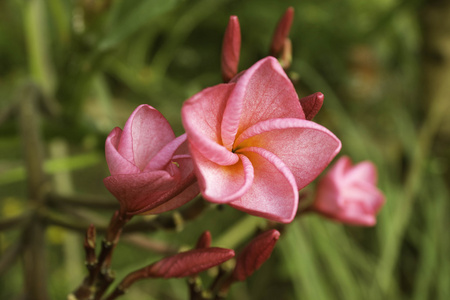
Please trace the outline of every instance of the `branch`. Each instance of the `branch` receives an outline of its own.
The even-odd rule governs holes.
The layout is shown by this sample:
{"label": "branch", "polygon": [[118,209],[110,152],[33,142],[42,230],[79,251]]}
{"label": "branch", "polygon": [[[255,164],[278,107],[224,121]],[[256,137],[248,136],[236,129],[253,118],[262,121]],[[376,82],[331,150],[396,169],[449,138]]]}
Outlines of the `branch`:
{"label": "branch", "polygon": [[117,210],[119,207],[119,203],[113,199],[106,198],[97,196],[66,196],[54,194],[50,194],[48,197],[48,200],[51,204],[56,205],[73,206],[104,210],[105,209]]}
{"label": "branch", "polygon": [[0,231],[14,229],[23,225],[29,219],[30,215],[29,211],[18,216],[12,217],[4,220],[0,220]]}

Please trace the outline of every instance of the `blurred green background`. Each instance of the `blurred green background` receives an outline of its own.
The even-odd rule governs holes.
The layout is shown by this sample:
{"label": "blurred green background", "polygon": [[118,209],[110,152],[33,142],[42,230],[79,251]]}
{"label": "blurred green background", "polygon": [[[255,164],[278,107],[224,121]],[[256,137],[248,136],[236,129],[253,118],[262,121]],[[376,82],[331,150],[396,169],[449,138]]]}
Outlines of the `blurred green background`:
{"label": "blurred green background", "polygon": [[[239,16],[242,34],[240,71],[267,55],[274,27],[288,6],[295,7],[295,17],[290,36],[293,44],[293,61],[290,73],[301,97],[319,91],[325,95],[324,105],[315,120],[335,133],[343,142],[342,154],[349,154],[354,161],[373,160],[379,168],[379,184],[387,199],[374,228],[357,228],[334,223],[316,215],[307,215],[287,226],[270,260],[247,281],[233,286],[228,299],[299,299],[306,300],[415,299],[450,299],[450,214],[449,195],[450,123],[448,119],[450,100],[450,2],[435,0],[306,0],[300,1],[236,0],[1,0],[0,8],[0,299],[21,299],[26,290],[27,260],[16,251],[23,243],[23,215],[38,210],[49,219],[43,239],[49,299],[62,299],[80,283],[85,273],[81,231],[68,230],[53,224],[64,218],[87,227],[90,219],[104,225],[113,211],[45,203],[44,208],[30,199],[24,153],[34,151],[21,130],[28,120],[19,118],[18,108],[23,98],[35,92],[41,103],[31,118],[39,118],[48,188],[59,194],[111,199],[101,181],[109,175],[103,152],[104,139],[112,128],[123,125],[136,106],[143,103],[152,105],[164,114],[178,135],[182,133],[180,110],[183,101],[202,89],[221,82],[220,57],[222,39],[230,14]],[[192,247],[201,232],[211,230],[214,245],[236,248],[246,242],[256,226],[265,222],[225,206],[221,210],[212,208],[195,221],[186,222],[182,230],[142,234],[119,245],[112,263],[118,278],[159,258],[166,248]],[[134,285],[123,299],[188,299],[185,280],[146,280]]]}

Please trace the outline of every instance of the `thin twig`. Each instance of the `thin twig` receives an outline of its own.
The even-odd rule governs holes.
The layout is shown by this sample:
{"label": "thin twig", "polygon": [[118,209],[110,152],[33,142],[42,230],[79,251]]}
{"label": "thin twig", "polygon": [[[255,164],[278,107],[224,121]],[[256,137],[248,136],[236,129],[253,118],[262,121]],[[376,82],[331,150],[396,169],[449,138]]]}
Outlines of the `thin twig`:
{"label": "thin twig", "polygon": [[[33,84],[30,84],[23,87],[23,94],[19,109],[19,122],[22,141],[25,164],[27,172],[27,189],[30,207],[37,209],[44,206],[46,189],[47,189],[46,180],[43,169],[43,149],[42,140],[40,134],[38,104],[40,93],[40,89]],[[26,297],[38,300],[45,300],[49,299],[47,289],[47,268],[45,242],[45,225],[42,218],[39,214],[33,214],[27,227],[24,232],[26,244],[23,253],[23,262],[25,281],[24,281]]]}
{"label": "thin twig", "polygon": [[[124,228],[123,233],[144,232],[150,232],[162,229],[171,230],[179,228],[180,222],[192,220],[201,214],[209,205],[201,198],[199,198],[192,204],[182,209],[177,213],[159,215],[153,219],[149,220],[142,219],[141,217],[139,221],[131,222]],[[103,222],[99,222],[95,220],[83,221],[78,218],[71,218],[67,216],[64,216],[47,209],[40,211],[44,214],[46,219],[49,224],[84,233],[86,229],[93,223],[98,233],[106,233],[107,228]]]}
{"label": "thin twig", "polygon": [[29,211],[18,216],[13,217],[5,219],[6,220],[0,220],[0,231],[6,230],[15,229],[23,225],[29,219],[30,215]]}
{"label": "thin twig", "polygon": [[119,204],[116,200],[103,197],[95,196],[64,196],[55,194],[51,194],[47,197],[50,204],[57,205],[72,206],[89,208],[96,209],[103,209],[101,210],[107,209],[116,210],[119,208]]}
{"label": "thin twig", "polygon": [[14,243],[7,248],[2,254],[1,258],[0,259],[0,277],[2,277],[5,272],[11,267],[20,255],[23,248],[23,241],[24,240],[20,239]]}

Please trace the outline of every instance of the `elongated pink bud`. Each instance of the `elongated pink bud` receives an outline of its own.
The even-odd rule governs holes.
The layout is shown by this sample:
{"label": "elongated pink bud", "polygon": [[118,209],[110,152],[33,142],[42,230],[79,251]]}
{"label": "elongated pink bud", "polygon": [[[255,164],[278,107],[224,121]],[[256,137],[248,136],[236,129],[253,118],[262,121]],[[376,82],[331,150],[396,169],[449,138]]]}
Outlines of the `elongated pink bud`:
{"label": "elongated pink bud", "polygon": [[250,242],[242,251],[238,256],[236,260],[236,265],[232,277],[236,280],[242,281],[251,275],[269,258],[276,243],[279,238],[280,234],[277,230],[273,229],[265,232],[259,235]]}
{"label": "elongated pink bud", "polygon": [[228,82],[237,74],[240,54],[241,40],[241,35],[239,22],[237,16],[230,16],[229,22],[224,36],[222,48],[222,56],[221,61],[222,77],[224,82]]}
{"label": "elongated pink bud", "polygon": [[303,111],[307,120],[312,120],[313,118],[318,112],[322,106],[324,100],[324,96],[322,93],[318,92],[302,98],[301,97],[300,101]]}
{"label": "elongated pink bud", "polygon": [[212,240],[212,239],[211,235],[209,231],[205,231],[199,238],[198,240],[195,248],[197,249],[204,248],[209,248],[211,244]]}
{"label": "elongated pink bud", "polygon": [[201,249],[195,249],[179,253],[172,256],[166,257],[157,262],[129,274],[122,280],[117,289],[119,294],[121,294],[135,282],[142,279],[149,278],[178,278],[191,276],[218,265],[232,258],[235,254],[233,250],[222,248],[203,248]]}
{"label": "elongated pink bud", "polygon": [[173,256],[167,257],[147,267],[148,277],[175,278],[185,277],[196,274],[218,265],[234,257],[234,251],[230,249],[212,247],[208,248],[195,249],[188,251],[179,253]]}
{"label": "elongated pink bud", "polygon": [[280,20],[274,33],[272,40],[270,51],[270,55],[277,57],[282,52],[286,39],[288,38],[293,19],[294,15],[294,8],[290,6]]}

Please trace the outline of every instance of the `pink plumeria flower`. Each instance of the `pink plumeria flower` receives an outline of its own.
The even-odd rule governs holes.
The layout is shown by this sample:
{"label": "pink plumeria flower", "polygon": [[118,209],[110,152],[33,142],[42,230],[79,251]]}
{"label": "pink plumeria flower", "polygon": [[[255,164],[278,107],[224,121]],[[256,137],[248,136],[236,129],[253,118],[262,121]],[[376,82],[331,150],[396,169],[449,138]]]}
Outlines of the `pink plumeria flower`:
{"label": "pink plumeria flower", "polygon": [[376,220],[375,216],[385,202],[384,196],[376,186],[377,182],[377,175],[376,168],[373,163],[366,161],[360,163],[353,166],[350,158],[345,156],[340,158],[324,177],[320,181],[318,185],[313,209],[324,215],[340,222],[356,225],[372,226],[376,224]]}
{"label": "pink plumeria flower", "polygon": [[177,208],[194,198],[199,192],[193,170],[193,166],[186,143],[186,133],[176,138],[170,125],[160,112],[148,105],[139,105],[131,115],[125,125],[123,131],[119,127],[114,128],[107,138],[105,146],[106,158],[111,175],[103,180],[107,188],[119,201],[121,205],[121,211],[129,215],[148,213],[159,213]]}
{"label": "pink plumeria flower", "polygon": [[225,203],[240,210],[276,221],[287,223],[293,221],[298,205],[298,190],[304,187],[319,175],[341,148],[341,143],[329,130],[311,121],[306,120],[296,92],[291,82],[275,58],[268,57],[261,60],[229,83],[217,85],[203,90],[186,101],[182,109],[182,120],[188,136],[189,145],[201,191],[205,199],[215,203]]}

